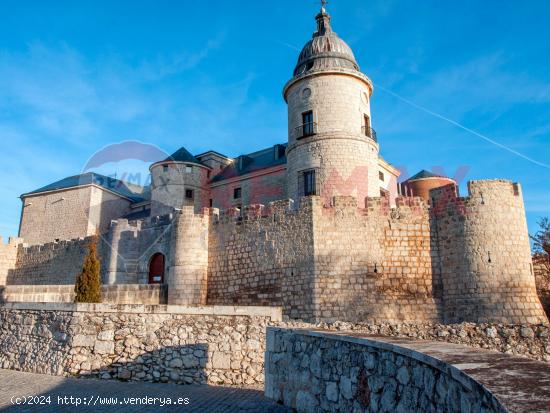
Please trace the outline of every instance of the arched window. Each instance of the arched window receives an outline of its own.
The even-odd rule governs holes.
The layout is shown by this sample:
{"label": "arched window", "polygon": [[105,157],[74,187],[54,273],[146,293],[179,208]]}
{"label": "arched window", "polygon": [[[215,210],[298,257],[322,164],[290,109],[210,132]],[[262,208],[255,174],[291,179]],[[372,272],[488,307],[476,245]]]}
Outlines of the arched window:
{"label": "arched window", "polygon": [[161,253],[156,253],[150,258],[149,269],[149,284],[160,284],[164,283],[165,263],[165,256]]}

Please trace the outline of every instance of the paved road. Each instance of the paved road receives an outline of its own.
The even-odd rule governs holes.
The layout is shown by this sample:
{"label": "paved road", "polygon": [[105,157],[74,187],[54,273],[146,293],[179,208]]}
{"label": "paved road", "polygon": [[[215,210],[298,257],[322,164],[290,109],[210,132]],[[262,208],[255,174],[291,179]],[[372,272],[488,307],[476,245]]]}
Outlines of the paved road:
{"label": "paved road", "polygon": [[[0,369],[0,412],[122,412],[185,412],[232,413],[236,412],[255,413],[265,412],[272,413],[287,413],[291,411],[263,397],[263,393],[258,390],[200,385],[182,385],[85,379],[69,378],[28,373]],[[30,401],[44,404],[23,404],[15,405],[11,402],[22,402],[24,396],[35,396]],[[167,398],[173,403],[168,405]],[[187,397],[189,404],[184,404]],[[154,404],[152,398],[157,398]]]}

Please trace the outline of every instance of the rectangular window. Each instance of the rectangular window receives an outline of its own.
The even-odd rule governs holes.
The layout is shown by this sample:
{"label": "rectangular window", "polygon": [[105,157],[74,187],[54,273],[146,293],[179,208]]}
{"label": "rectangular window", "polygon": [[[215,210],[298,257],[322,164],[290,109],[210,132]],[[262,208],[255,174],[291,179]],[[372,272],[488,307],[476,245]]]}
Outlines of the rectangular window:
{"label": "rectangular window", "polygon": [[212,208],[213,206],[213,199],[210,199],[209,202],[209,207]]}
{"label": "rectangular window", "polygon": [[310,136],[314,134],[313,119],[313,113],[312,111],[309,111],[302,113],[302,136]]}
{"label": "rectangular window", "polygon": [[380,189],[380,196],[383,197],[387,197],[385,198],[389,197],[389,191],[385,189],[381,188]]}
{"label": "rectangular window", "polygon": [[386,180],[385,179],[384,173],[380,171],[379,172],[379,179],[382,181]]}
{"label": "rectangular window", "polygon": [[313,170],[309,170],[311,171],[307,171],[303,172],[304,190],[304,196],[316,195],[315,175],[315,171]]}
{"label": "rectangular window", "polygon": [[371,127],[370,118],[368,115],[364,115],[364,129],[365,135],[370,137],[371,135]]}
{"label": "rectangular window", "polygon": [[185,192],[185,198],[188,199],[193,199],[194,195],[193,190],[189,189],[186,189]]}
{"label": "rectangular window", "polygon": [[234,199],[240,199],[242,195],[242,190],[239,186],[239,188],[234,188]]}
{"label": "rectangular window", "polygon": [[192,166],[190,165],[186,165],[185,168],[185,172],[187,173],[191,173],[192,171]]}
{"label": "rectangular window", "polygon": [[169,167],[168,165],[163,165],[163,172],[167,172]]}

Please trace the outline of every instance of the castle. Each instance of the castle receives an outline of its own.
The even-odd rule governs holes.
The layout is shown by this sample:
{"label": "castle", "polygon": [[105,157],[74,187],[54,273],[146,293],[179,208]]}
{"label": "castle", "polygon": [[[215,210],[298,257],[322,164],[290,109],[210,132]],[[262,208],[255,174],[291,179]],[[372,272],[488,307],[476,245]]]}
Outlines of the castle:
{"label": "castle", "polygon": [[296,67],[282,94],[288,106],[288,142],[233,159],[213,150],[194,156],[184,148],[150,166],[152,185],[146,189],[91,172],[64,179],[21,196],[23,202],[19,237],[0,247],[0,279],[3,300],[70,301],[75,278],[80,270],[89,237],[99,231],[103,281],[107,299],[116,302],[190,305],[244,305],[281,306],[288,317],[313,321],[461,322],[548,323],[536,292],[525,214],[520,185],[506,180],[471,181],[468,185],[468,197],[460,197],[454,180],[424,171],[398,186],[399,171],[379,155],[380,143],[372,126],[370,106],[374,85],[361,71],[349,46],[332,31],[330,17],[323,7],[316,17],[317,29],[300,53]]}

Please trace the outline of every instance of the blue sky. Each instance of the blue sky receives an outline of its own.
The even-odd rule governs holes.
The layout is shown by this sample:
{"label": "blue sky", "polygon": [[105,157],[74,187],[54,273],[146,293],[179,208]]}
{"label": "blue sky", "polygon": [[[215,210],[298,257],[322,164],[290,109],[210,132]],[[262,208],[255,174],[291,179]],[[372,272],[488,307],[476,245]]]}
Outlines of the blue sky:
{"label": "blue sky", "polygon": [[[1,200],[0,235],[16,235],[20,211],[20,194],[81,171],[91,155],[107,145],[127,140],[151,143],[170,153],[183,146],[196,153],[211,149],[233,156],[286,141],[286,107],[281,95],[282,86],[290,78],[300,48],[309,39],[315,27],[316,1],[215,1],[205,2],[146,1],[132,2],[34,2],[4,1],[0,3],[0,194]],[[550,168],[536,163],[550,164],[550,34],[548,1],[461,1],[333,0],[329,5],[334,30],[351,46],[362,69],[373,81],[372,116],[384,157],[412,175],[421,169],[443,168],[451,176],[464,167],[469,168],[461,186],[463,195],[465,180],[500,177],[522,182],[530,231],[534,232],[538,218],[550,215]],[[436,113],[524,155],[519,156],[432,114]]]}

